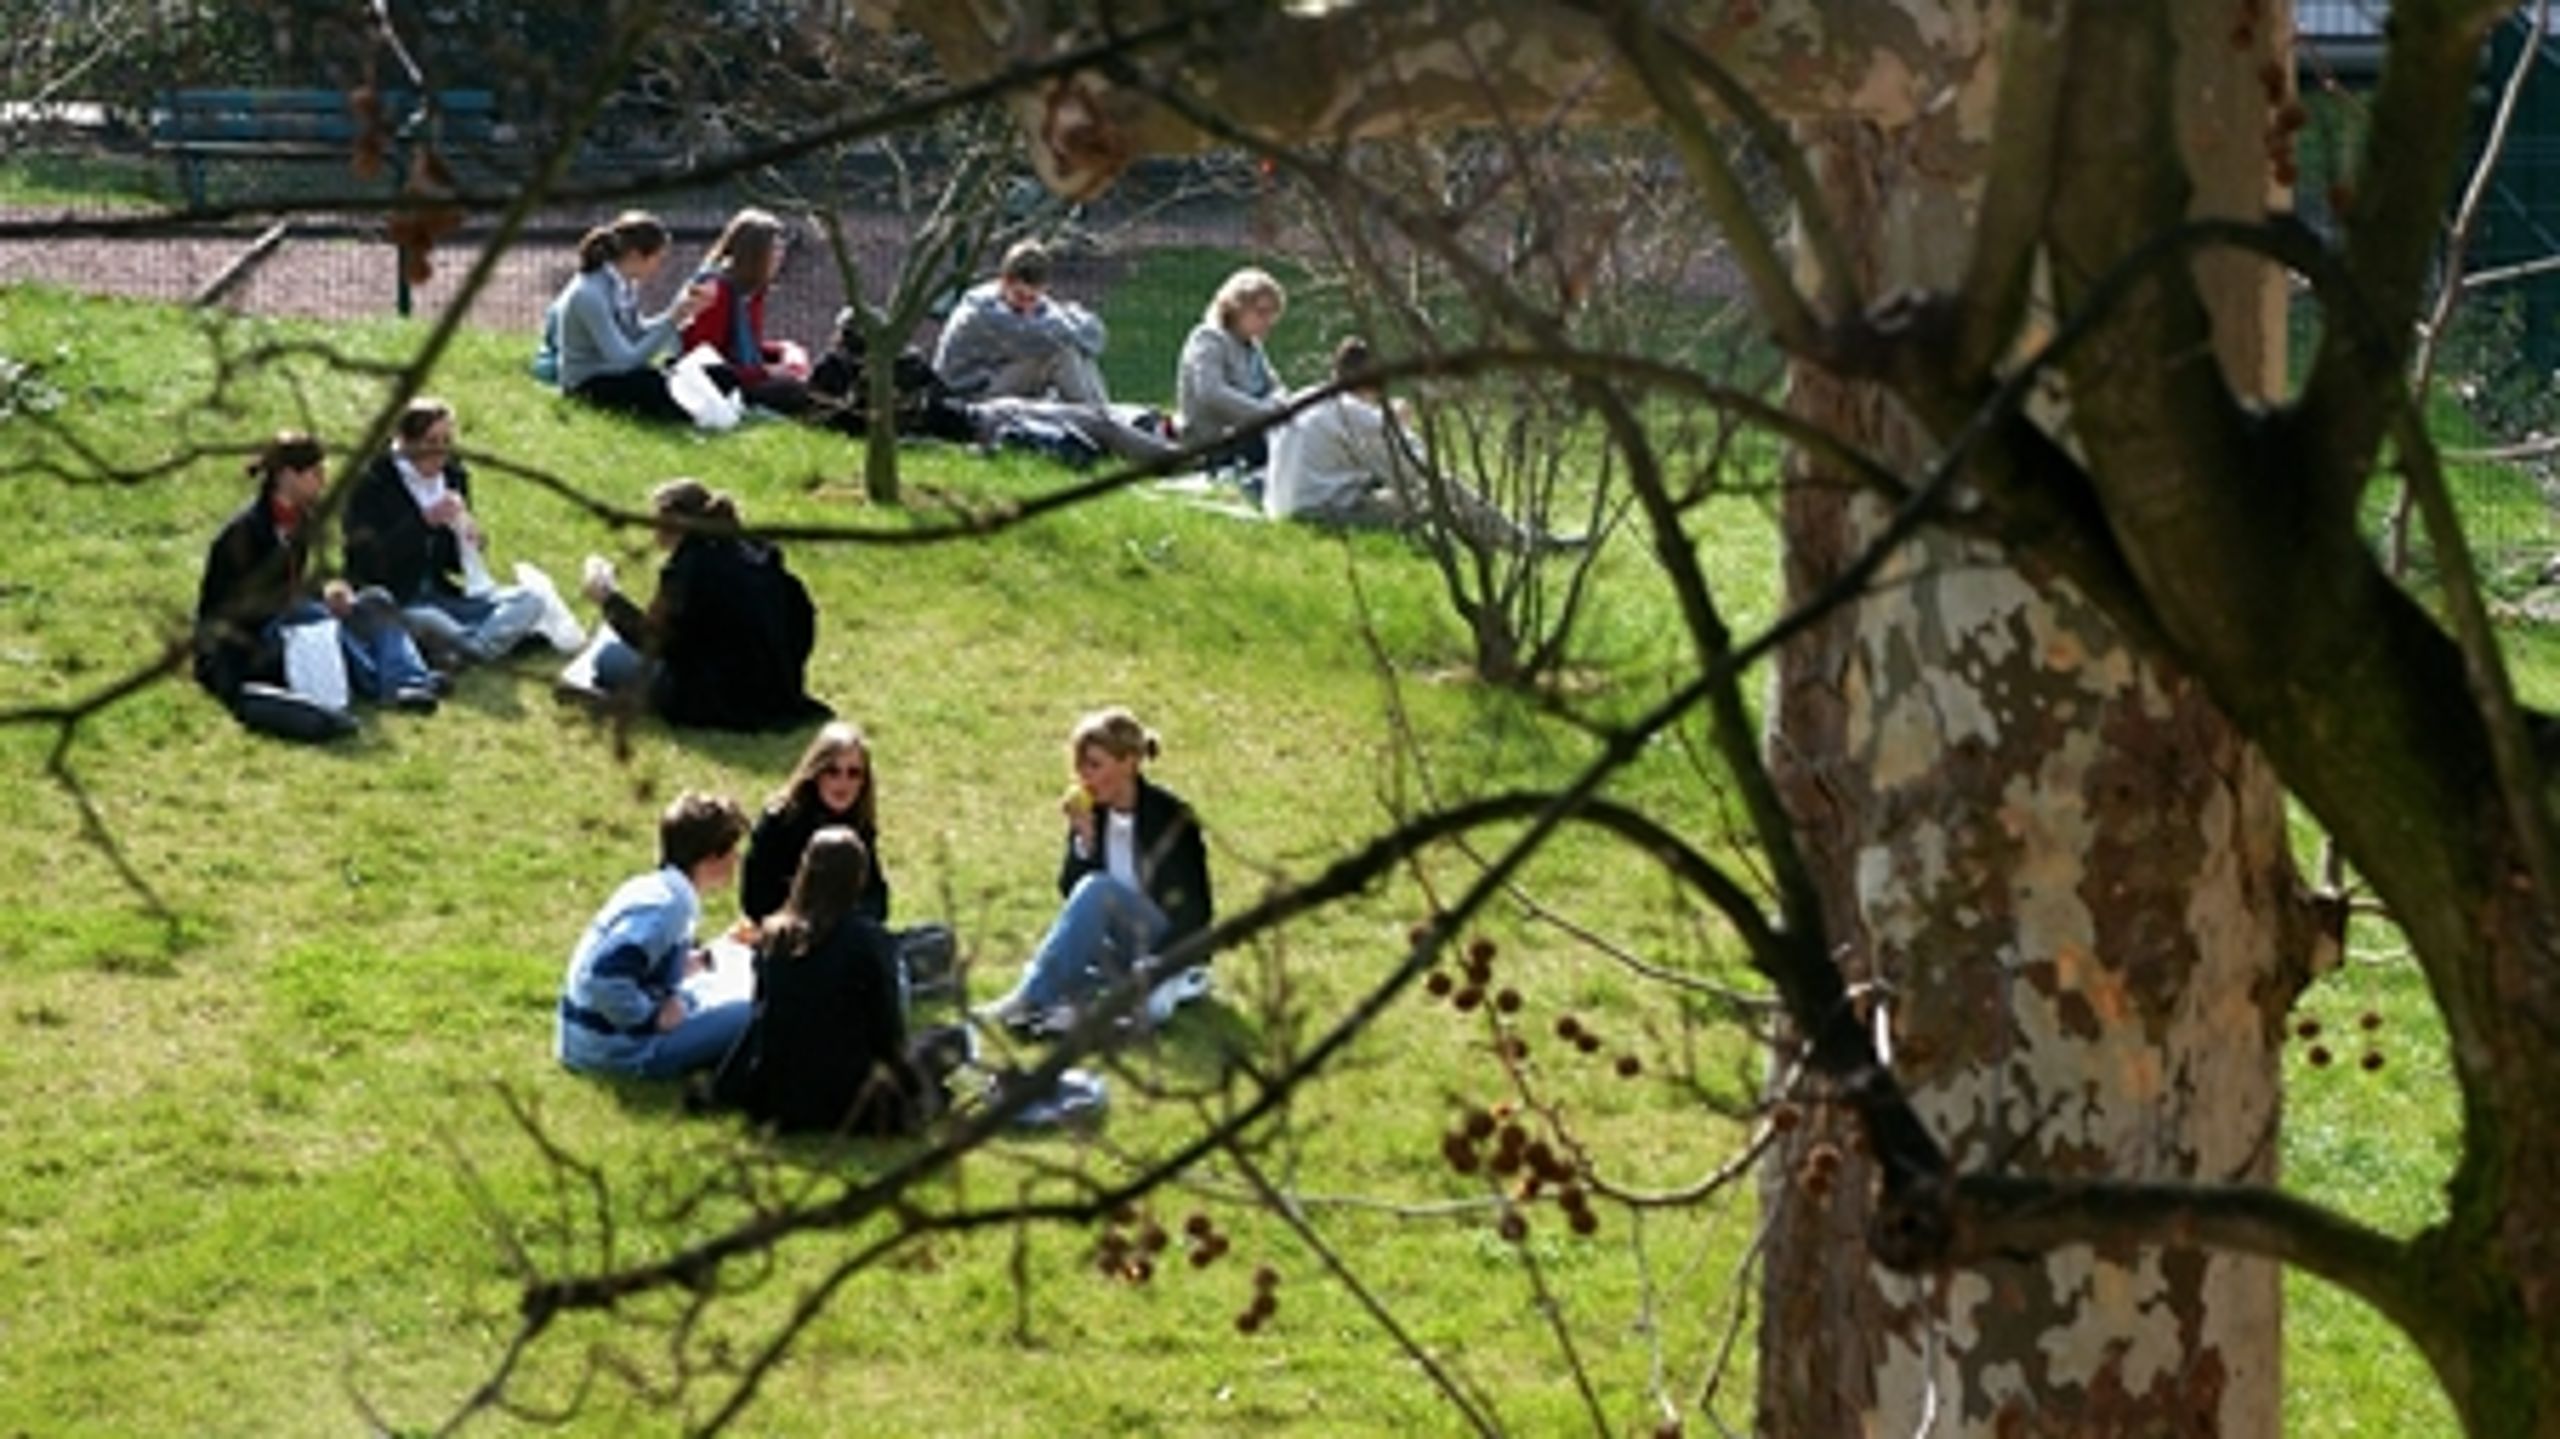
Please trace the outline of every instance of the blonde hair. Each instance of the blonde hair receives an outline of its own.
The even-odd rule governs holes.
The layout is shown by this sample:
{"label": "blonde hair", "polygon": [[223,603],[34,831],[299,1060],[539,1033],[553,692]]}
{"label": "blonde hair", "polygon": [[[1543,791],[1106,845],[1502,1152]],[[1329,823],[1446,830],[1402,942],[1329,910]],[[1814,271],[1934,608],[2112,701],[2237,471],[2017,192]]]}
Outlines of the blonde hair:
{"label": "blonde hair", "polygon": [[1146,727],[1125,707],[1114,706],[1084,714],[1071,731],[1068,747],[1071,762],[1091,746],[1119,759],[1151,760],[1161,752],[1161,743],[1156,733]]}
{"label": "blonde hair", "polygon": [[1246,306],[1268,301],[1276,311],[1286,308],[1285,290],[1273,276],[1259,267],[1244,267],[1230,274],[1220,285],[1204,313],[1204,321],[1230,331],[1234,328],[1234,319]]}

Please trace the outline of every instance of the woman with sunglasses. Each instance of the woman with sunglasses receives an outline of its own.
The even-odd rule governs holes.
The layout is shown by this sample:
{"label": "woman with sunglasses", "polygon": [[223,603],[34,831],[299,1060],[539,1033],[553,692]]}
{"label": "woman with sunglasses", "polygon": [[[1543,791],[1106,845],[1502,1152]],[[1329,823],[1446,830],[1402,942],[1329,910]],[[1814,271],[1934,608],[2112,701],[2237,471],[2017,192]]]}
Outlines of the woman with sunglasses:
{"label": "woman with sunglasses", "polygon": [[795,766],[790,777],[768,802],[753,828],[741,883],[741,910],[749,920],[760,924],[783,907],[812,836],[822,828],[842,825],[862,841],[866,871],[851,913],[885,925],[890,891],[878,865],[876,796],[871,781],[872,761],[865,737],[856,725],[839,721],[822,726]]}

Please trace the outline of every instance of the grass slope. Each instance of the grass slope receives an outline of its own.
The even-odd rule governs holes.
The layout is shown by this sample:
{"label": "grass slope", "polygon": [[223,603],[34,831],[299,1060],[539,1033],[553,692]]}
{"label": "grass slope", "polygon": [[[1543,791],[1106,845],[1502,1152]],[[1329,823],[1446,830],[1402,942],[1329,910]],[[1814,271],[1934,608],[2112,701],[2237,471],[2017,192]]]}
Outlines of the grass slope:
{"label": "grass slope", "polygon": [[[551,1004],[566,947],[603,893],[649,859],[655,805],[684,786],[762,796],[801,741],[638,730],[627,744],[554,706],[542,667],[472,676],[440,716],[374,716],[354,743],[310,752],[251,739],[186,683],[159,685],[82,727],[66,762],[175,924],[143,916],[47,767],[50,734],[0,728],[0,1079],[14,1095],[0,1137],[0,1433],[344,1434],[355,1393],[401,1424],[432,1422],[488,1373],[513,1323],[512,1250],[555,1268],[637,1258],[749,1208],[730,1127],[679,1118],[664,1094],[567,1078],[548,1059]],[[1392,808],[1568,774],[1589,742],[1514,700],[1455,680],[1466,651],[1429,566],[1384,537],[1339,542],[1127,493],[967,546],[794,548],[824,615],[812,683],[872,735],[900,917],[956,922],[984,992],[1023,955],[1051,910],[1060,736],[1083,708],[1128,701],[1167,737],[1156,772],[1203,811],[1225,906],[1316,868],[1378,828]],[[1052,1229],[939,1240],[849,1285],[769,1385],[747,1433],[983,1434],[1450,1433],[1456,1417],[1319,1266],[1214,1171],[1155,1210],[1169,1226],[1199,1207],[1237,1237],[1228,1261],[1132,1287],[1090,1272],[1091,1235]],[[1325,1236],[1518,1433],[1589,1427],[1534,1285],[1436,1148],[1456,1101],[1498,1094],[1485,1020],[1414,999],[1399,1006],[1287,1115],[1262,1158],[1296,1180]],[[74,699],[182,631],[206,538],[245,492],[236,460],[206,458],[149,483],[61,485],[15,468],[44,457],[31,426],[0,419],[21,543],[0,586],[0,707]],[[306,340],[371,359],[398,358],[416,332],[392,323],[319,329],[229,322],[207,337],[173,311],[0,289],[0,353],[37,361],[87,444],[131,463],[296,422],[344,439],[379,395],[380,379],[295,357],[218,384],[208,354]],[[1537,1064],[1616,1179],[1641,1189],[1690,1183],[1731,1152],[1736,1131],[1703,1103],[1748,1096],[1758,1060],[1511,905],[1490,920]],[[773,426],[712,440],[645,432],[570,410],[520,380],[520,337],[465,335],[438,375],[465,438],[629,503],[670,473],[735,490],[753,519],[902,528],[933,519],[935,494],[977,500],[1034,494],[1062,477],[1019,462],[915,450],[910,512],[867,509],[843,441]],[[1649,1427],[1652,1374],[1692,1401],[1730,1321],[1723,1292],[1756,1222],[1748,1190],[1684,1213],[1604,1210],[1600,1237],[1579,1242],[1543,1207],[1528,1245],[1615,1433]],[[2406,964],[2353,967],[2320,1004],[2342,1028],[2368,1003],[2384,1015],[2390,1068],[2304,1070],[2287,1132],[2292,1182],[2398,1224],[2422,1221],[2446,1166],[2442,1043]],[[1222,957],[1225,1005],[1184,1015],[1149,1062],[1160,1079],[1213,1081],[1226,1043],[1268,1060],[1305,1043],[1394,960],[1408,920],[1473,874],[1448,852],[1261,952]],[[2363,1310],[2302,1284],[2289,1363],[2293,1433],[2436,1433],[2444,1411],[2416,1358]],[[1741,983],[1732,958],[1654,873],[1573,837],[1534,864],[1522,890],[1566,918],[1705,977]],[[666,1379],[665,1304],[645,1302],[552,1336],[516,1391],[531,1404],[584,1403],[573,1433],[667,1427],[594,1353]],[[1673,622],[1636,545],[1618,546],[1587,634],[1604,711],[1642,706],[1678,665]],[[1027,1139],[970,1163],[951,1188],[987,1202],[1059,1165],[1111,1176],[1183,1135],[1194,1111],[1123,1084],[1101,1143]],[[647,574],[645,544],[484,465],[479,508],[500,552],[568,577],[589,548]],[[686,1350],[745,1354],[772,1319],[874,1233],[796,1242]],[[1712,541],[1742,628],[1770,617],[1768,525],[1741,505]],[[1694,816],[1706,782],[1667,744],[1621,782],[1625,797]],[[821,1195],[874,1170],[884,1151],[794,1149],[775,1184]],[[1279,1320],[1252,1339],[1231,1327],[1259,1261],[1284,1271]],[[611,1181],[603,1201],[546,1167],[511,1107]],[[1151,331],[1115,316],[1115,349],[1168,354],[1199,301],[1186,298]],[[1548,1028],[1567,1009],[1613,1039],[1600,1061],[1574,1056]],[[1713,1409],[1747,1426],[1748,1372],[1730,1377]],[[1301,1020],[1265,1023],[1255,998],[1286,998]],[[1635,1081],[1607,1069],[1620,1050],[1645,1058]],[[717,1384],[679,1401],[698,1420]]]}

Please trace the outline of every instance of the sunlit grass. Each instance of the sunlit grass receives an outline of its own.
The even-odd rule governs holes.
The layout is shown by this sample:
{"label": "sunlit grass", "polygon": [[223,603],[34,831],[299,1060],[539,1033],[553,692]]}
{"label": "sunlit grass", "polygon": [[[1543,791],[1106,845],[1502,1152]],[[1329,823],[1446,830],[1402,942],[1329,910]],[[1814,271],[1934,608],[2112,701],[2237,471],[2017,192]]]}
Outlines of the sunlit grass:
{"label": "sunlit grass", "polygon": [[[0,729],[0,956],[7,976],[0,1078],[18,1096],[0,1133],[0,1432],[345,1433],[351,1386],[402,1423],[432,1421],[485,1375],[514,1323],[513,1246],[558,1266],[599,1259],[586,1200],[556,1187],[500,1095],[517,1095],[566,1149],[613,1177],[617,1258],[644,1256],[743,1208],[731,1195],[678,1222],[664,1201],[725,1165],[738,1139],[652,1091],[571,1080],[549,1062],[550,1007],[565,950],[603,892],[649,860],[654,806],[684,786],[762,797],[800,741],[636,729],[628,747],[552,703],[543,665],[473,676],[437,717],[374,716],[352,744],[311,752],[251,739],[184,682],[152,688],[82,727],[68,761],[127,858],[177,918],[147,916],[44,772],[50,734]],[[980,988],[1019,960],[1050,913],[1060,736],[1083,708],[1128,701],[1167,738],[1156,772],[1206,815],[1225,909],[1309,874],[1413,805],[1568,776],[1594,743],[1530,702],[1467,682],[1468,647],[1429,564],[1383,536],[1340,542],[1126,493],[967,546],[794,548],[823,613],[813,686],[872,733],[900,917],[958,924]],[[852,1286],[769,1384],[749,1433],[1446,1433],[1452,1414],[1341,1291],[1215,1167],[1155,1214],[1214,1213],[1238,1240],[1229,1262],[1132,1287],[1091,1273],[1089,1233],[1049,1230],[938,1240]],[[0,579],[0,707],[84,696],[182,632],[207,535],[246,493],[237,446],[283,423],[350,437],[382,381],[308,362],[220,388],[196,319],[168,310],[0,289],[0,353],[34,364],[74,434],[112,460],[138,464],[197,442],[220,450],[151,483],[66,485],[13,472],[20,544]],[[906,529],[964,503],[1033,495],[1068,477],[1019,459],[909,451],[910,511],[867,506],[842,439],[778,425],[713,439],[642,431],[571,410],[520,379],[521,336],[466,334],[433,385],[460,406],[465,441],[629,504],[677,472],[737,492],[751,519]],[[2336,1062],[2288,1051],[2287,1183],[2400,1233],[2438,1213],[2453,1128],[2442,1038],[2413,968],[2365,930],[2355,961],[2308,996]],[[1488,920],[1539,1064],[1619,1177],[1639,1186],[1687,1183],[1732,1151],[1735,1132],[1664,1078],[1686,1037],[1625,974],[1502,904]],[[1314,1199],[1481,1200],[1436,1154],[1455,1101],[1496,1094],[1484,1020],[1414,1001],[1394,1008],[1291,1111],[1263,1158]],[[1494,1396],[1515,1433],[1559,1432],[1583,1423],[1533,1294],[1482,1211],[1407,1214],[1319,1201],[1314,1221],[1424,1340]],[[1260,950],[1221,957],[1226,1008],[1184,1017],[1157,1056],[1172,1075],[1205,1080],[1231,1042],[1266,1060],[1310,1041],[1397,959],[1408,923],[1475,873],[1447,851]],[[2289,1286],[2288,1433],[2314,1435],[2443,1433],[2443,1401],[2407,1344],[2353,1301],[2300,1280]],[[1544,1210],[1532,1235],[1616,1426],[1639,1424],[1651,1365],[1632,1220],[1609,1210],[1597,1243],[1568,1240]],[[1737,980],[1733,959],[1653,873],[1589,837],[1567,836],[1523,876],[1538,903],[1697,973]],[[1665,1365],[1692,1387],[1720,1337],[1722,1284],[1755,1232],[1752,1194],[1643,1223]],[[1616,545],[1584,635],[1596,711],[1635,713],[1691,661],[1645,554]],[[1172,350],[1231,259],[1206,252],[1149,257],[1112,312],[1116,393],[1169,400]],[[647,544],[484,464],[479,508],[499,551],[568,579],[591,548],[646,574]],[[1121,1085],[1103,1149],[1043,1137],[974,1162],[938,1198],[1009,1198],[1029,1157],[1117,1173],[1186,1132],[1195,1114]],[[1739,634],[1775,618],[1774,531],[1767,492],[1736,495],[1699,533]],[[651,1361],[645,1303],[611,1319],[569,1322],[531,1364],[525,1398],[565,1401],[592,1340]],[[864,1233],[792,1247],[768,1282],[713,1322],[740,1352]],[[389,320],[324,328],[223,322],[224,348],[309,338],[374,359],[400,356],[419,331]],[[1618,781],[1625,797],[1698,820],[1711,777],[1666,743]],[[1569,1009],[1644,1052],[1647,1077],[1625,1082],[1545,1037]],[[1274,344],[1297,380],[1343,322],[1312,293]],[[1745,1092],[1757,1052],[1711,1032],[1695,1078],[1727,1099]],[[1259,1261],[1285,1270],[1280,1322],[1251,1340],[1232,1326]],[[817,1194],[877,1166],[868,1150],[789,1152]],[[577,1430],[664,1427],[608,1381]],[[2524,626],[2508,632],[2528,693],[2553,693],[2548,641]],[[24,419],[0,420],[0,456],[13,466],[63,453]],[[1301,1020],[1268,1024],[1252,1000],[1285,993]],[[1748,1375],[1735,1376],[1722,1417],[1747,1427]]]}

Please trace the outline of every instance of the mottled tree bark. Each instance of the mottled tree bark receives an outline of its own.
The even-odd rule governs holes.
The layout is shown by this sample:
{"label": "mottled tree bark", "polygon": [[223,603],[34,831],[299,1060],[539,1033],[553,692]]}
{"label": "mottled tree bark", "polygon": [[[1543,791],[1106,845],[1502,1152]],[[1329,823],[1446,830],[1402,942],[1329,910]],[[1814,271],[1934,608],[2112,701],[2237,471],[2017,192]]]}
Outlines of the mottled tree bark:
{"label": "mottled tree bark", "polygon": [[[1837,955],[1887,1024],[1898,1076],[1959,1166],[2056,1177],[2268,1181],[2275,1170],[2283,975],[2302,967],[2279,792],[2272,775],[2193,684],[2139,657],[2112,624],[2065,584],[1985,545],[1938,534],[1900,556],[1870,595],[1782,654],[1771,756],[1808,842]],[[2263,1434],[2277,1432],[2281,1343],[2279,1272],[2264,1260],[2146,1244],[2081,1245],[1925,1278],[1851,1264],[1872,1219],[1871,1175],[1843,1111],[1815,1106],[1769,1175],[1762,1376],[1763,1429],[1774,1434],[1854,1436],[1901,1429],[1934,1411],[1942,1435]],[[1957,103],[1920,131],[1833,122],[1806,130],[1840,231],[1863,239],[1868,294],[1961,283],[1988,136],[1965,131],[1990,105]],[[1788,492],[1789,594],[1810,595],[1881,527],[1881,507],[1838,477],[1802,466]],[[1917,472],[1932,447],[1887,399],[1806,368],[1795,376],[1796,409]],[[2273,372],[2281,329],[2261,323],[2267,275],[2250,270],[2226,286],[2235,310],[2225,355],[2253,389]],[[2264,169],[2242,134],[2231,149],[2251,203]]]}

